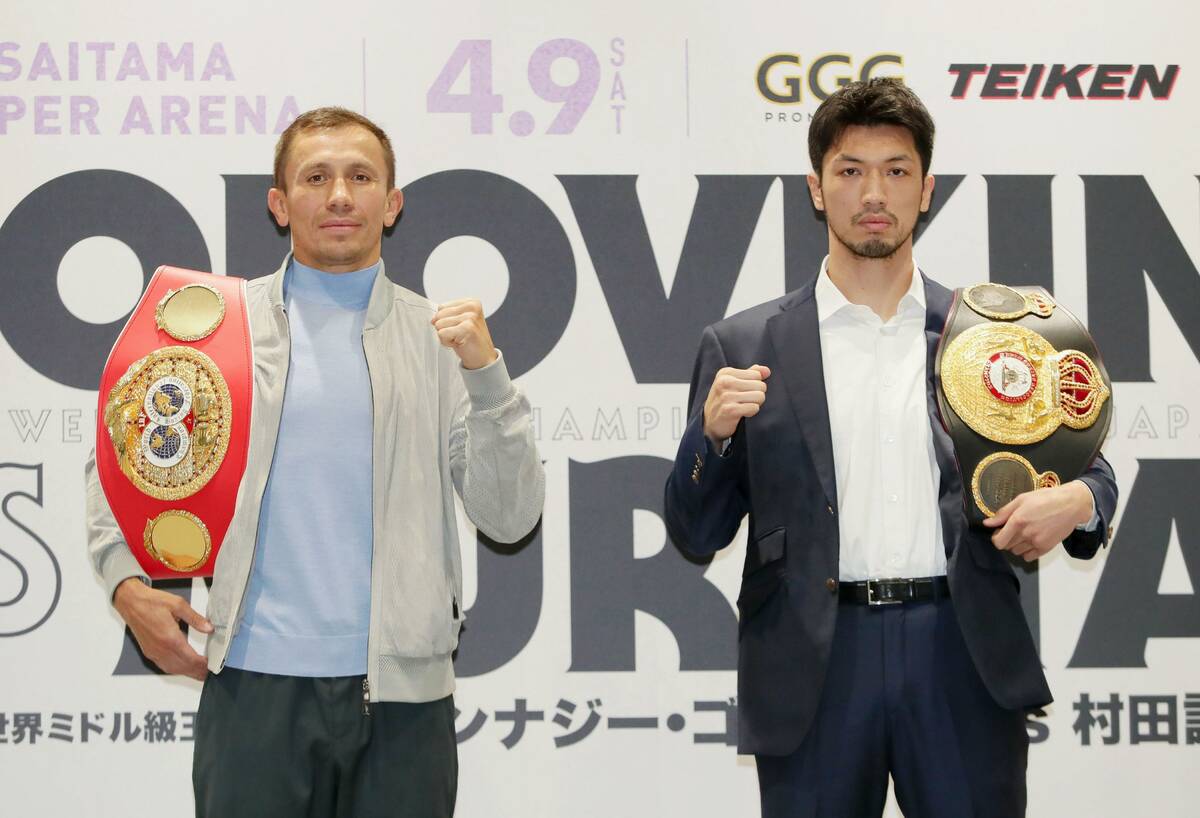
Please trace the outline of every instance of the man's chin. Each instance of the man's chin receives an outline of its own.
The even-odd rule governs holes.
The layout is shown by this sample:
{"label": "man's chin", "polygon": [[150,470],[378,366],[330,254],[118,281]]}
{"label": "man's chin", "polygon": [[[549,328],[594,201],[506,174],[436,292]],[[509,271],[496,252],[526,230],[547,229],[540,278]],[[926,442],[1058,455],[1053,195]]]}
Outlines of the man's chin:
{"label": "man's chin", "polygon": [[363,248],[353,248],[345,246],[335,246],[333,247],[322,247],[314,254],[315,268],[327,271],[355,269],[361,269],[370,265],[362,262],[371,254]]}
{"label": "man's chin", "polygon": [[849,241],[835,231],[834,235],[843,246],[856,256],[863,259],[878,260],[891,258],[908,239],[911,233],[898,240],[891,240],[881,237],[874,237],[859,241]]}
{"label": "man's chin", "polygon": [[346,236],[342,237],[331,237],[335,240],[322,242],[320,248],[323,254],[332,259],[340,259],[347,260],[366,254],[371,246],[370,242],[364,241],[362,236]]}
{"label": "man's chin", "polygon": [[894,255],[900,245],[879,239],[871,239],[848,247],[855,255],[868,259],[885,259]]}

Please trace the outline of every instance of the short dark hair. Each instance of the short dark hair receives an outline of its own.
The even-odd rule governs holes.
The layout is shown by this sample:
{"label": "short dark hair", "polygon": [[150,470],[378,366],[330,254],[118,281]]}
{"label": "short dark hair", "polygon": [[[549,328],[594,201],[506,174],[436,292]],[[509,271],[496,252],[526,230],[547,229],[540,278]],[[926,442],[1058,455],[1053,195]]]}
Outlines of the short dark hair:
{"label": "short dark hair", "polygon": [[379,141],[383,150],[387,173],[388,189],[395,187],[395,157],[390,140],[382,128],[362,115],[342,107],[321,107],[301,114],[282,132],[276,144],[274,158],[274,186],[282,190],[286,190],[286,181],[284,175],[291,146],[296,136],[304,132],[315,130],[327,130],[350,126],[359,126],[373,134]]}
{"label": "short dark hair", "polygon": [[820,178],[825,155],[838,141],[849,126],[864,126],[893,125],[905,128],[911,134],[921,162],[922,175],[928,174],[931,162],[935,128],[932,118],[918,96],[898,78],[880,77],[864,81],[850,82],[828,97],[815,112],[808,131],[808,147],[814,173]]}

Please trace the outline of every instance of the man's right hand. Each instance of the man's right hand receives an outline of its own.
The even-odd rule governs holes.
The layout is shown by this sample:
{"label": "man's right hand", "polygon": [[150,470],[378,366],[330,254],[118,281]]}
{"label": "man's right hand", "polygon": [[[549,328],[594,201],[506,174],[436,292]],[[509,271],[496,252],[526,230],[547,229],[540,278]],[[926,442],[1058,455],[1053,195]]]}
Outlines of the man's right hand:
{"label": "man's right hand", "polygon": [[113,596],[113,605],[131,630],[143,653],[165,673],[184,675],[203,681],[207,672],[207,661],[192,648],[178,624],[182,621],[204,633],[211,633],[213,628],[210,622],[190,607],[184,599],[173,594],[151,588],[136,577],[130,577],[119,584]]}
{"label": "man's right hand", "polygon": [[767,366],[754,365],[748,369],[721,368],[717,373],[704,405],[704,433],[718,449],[722,442],[732,437],[740,420],[756,415],[764,402],[767,388],[766,380],[772,374]]}

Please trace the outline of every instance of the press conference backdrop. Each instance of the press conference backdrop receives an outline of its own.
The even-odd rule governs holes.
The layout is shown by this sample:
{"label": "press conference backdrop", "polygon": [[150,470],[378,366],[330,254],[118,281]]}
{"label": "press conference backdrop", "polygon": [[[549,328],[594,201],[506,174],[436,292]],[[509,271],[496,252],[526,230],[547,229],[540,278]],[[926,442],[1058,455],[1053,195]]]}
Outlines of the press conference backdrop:
{"label": "press conference backdrop", "polygon": [[[274,140],[299,111],[334,103],[367,113],[393,135],[407,210],[383,248],[390,276],[435,300],[479,296],[512,373],[530,397],[548,481],[543,525],[519,548],[481,542],[463,519],[468,624],[457,661],[462,816],[705,816],[758,814],[754,761],[736,756],[735,607],[745,533],[708,564],[687,560],[666,540],[661,488],[683,426],[690,365],[704,325],[798,286],[817,271],[826,238],[805,193],[807,124],[821,99],[848,79],[900,75],[923,97],[938,124],[935,203],[915,242],[921,268],[951,287],[987,280],[1044,285],[1092,327],[1115,385],[1115,417],[1106,449],[1122,490],[1111,547],[1089,563],[1056,552],[1022,575],[1023,599],[1057,702],[1030,717],[1030,816],[1193,816],[1200,734],[1200,274],[1200,93],[1191,38],[1200,21],[1194,4],[1011,4],[998,8],[881,4],[511,3],[209,6],[201,13],[168,4],[46,4],[10,0],[0,14],[0,373],[0,813],[13,816],[178,816],[191,811],[190,758],[199,685],[154,674],[139,659],[85,559],[83,463],[94,442],[96,386],[106,354],[154,268],[163,263],[254,277],[274,270],[288,246],[264,207]],[[172,587],[203,611],[207,590],[199,580]]]}

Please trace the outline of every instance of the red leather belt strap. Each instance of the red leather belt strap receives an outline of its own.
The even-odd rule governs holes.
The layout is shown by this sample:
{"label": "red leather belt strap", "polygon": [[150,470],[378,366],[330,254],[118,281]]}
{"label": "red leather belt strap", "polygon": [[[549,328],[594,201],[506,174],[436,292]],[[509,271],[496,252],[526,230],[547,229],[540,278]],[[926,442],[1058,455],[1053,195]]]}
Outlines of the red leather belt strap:
{"label": "red leather belt strap", "polygon": [[159,267],[109,355],[100,384],[96,448],[98,474],[103,491],[132,553],[150,578],[210,576],[232,517],[247,456],[253,393],[253,357],[243,279],[163,266]]}

